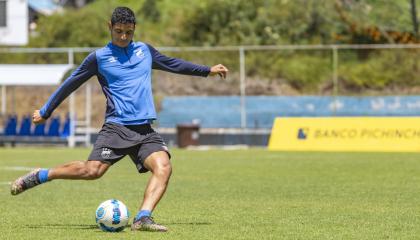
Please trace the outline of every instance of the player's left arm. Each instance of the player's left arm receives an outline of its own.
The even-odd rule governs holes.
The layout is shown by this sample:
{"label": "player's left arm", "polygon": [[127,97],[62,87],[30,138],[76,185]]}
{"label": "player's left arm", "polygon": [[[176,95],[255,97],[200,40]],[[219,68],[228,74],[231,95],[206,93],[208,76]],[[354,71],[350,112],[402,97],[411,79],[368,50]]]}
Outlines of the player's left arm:
{"label": "player's left arm", "polygon": [[226,77],[228,70],[226,67],[221,64],[216,65],[211,67],[206,66],[192,63],[178,58],[169,57],[162,54],[150,45],[147,44],[151,54],[153,62],[152,67],[154,69],[166,71],[174,73],[204,77],[218,75],[224,78]]}
{"label": "player's left arm", "polygon": [[212,76],[218,75],[222,78],[225,79],[229,70],[225,66],[221,64],[217,64],[217,65],[211,67],[209,75]]}

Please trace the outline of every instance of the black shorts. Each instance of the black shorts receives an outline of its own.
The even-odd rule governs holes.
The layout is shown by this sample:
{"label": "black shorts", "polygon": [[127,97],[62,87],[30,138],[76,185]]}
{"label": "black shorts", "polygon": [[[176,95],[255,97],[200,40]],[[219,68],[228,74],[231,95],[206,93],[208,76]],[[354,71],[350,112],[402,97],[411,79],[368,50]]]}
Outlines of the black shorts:
{"label": "black shorts", "polygon": [[102,128],[94,145],[94,147],[88,159],[89,160],[97,160],[113,165],[128,154],[141,174],[148,171],[143,165],[146,158],[152,153],[160,151],[165,151],[170,159],[170,154],[168,149],[162,138],[158,133],[154,131],[150,124],[138,125],[133,125],[127,126],[114,123],[105,123]]}

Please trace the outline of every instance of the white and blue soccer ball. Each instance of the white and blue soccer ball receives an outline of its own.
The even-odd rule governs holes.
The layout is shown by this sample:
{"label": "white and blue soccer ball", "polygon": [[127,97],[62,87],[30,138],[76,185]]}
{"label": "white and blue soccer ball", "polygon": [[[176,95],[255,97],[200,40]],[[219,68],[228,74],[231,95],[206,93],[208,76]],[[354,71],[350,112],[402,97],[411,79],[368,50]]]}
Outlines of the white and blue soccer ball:
{"label": "white and blue soccer ball", "polygon": [[118,200],[114,199],[109,200],[105,201],[100,204],[96,211],[96,222],[101,230],[108,232],[119,232],[123,230],[127,226],[129,219],[129,212],[125,204]]}

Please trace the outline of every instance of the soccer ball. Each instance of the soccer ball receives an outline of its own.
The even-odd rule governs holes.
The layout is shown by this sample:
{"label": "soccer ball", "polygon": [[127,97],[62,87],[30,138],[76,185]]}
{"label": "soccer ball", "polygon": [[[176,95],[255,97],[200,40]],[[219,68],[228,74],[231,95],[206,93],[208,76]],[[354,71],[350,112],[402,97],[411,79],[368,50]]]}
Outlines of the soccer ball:
{"label": "soccer ball", "polygon": [[127,208],[125,204],[118,200],[114,199],[109,200],[105,201],[100,204],[96,211],[96,222],[101,230],[109,232],[119,232],[123,230],[127,226],[129,218],[129,213]]}

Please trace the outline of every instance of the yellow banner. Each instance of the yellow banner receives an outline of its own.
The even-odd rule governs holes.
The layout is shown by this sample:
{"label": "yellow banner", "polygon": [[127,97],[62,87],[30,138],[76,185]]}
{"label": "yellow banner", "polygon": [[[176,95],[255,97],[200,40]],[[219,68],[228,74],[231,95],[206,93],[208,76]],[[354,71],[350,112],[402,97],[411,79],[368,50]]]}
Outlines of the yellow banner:
{"label": "yellow banner", "polygon": [[367,151],[390,152],[420,152],[420,117],[315,117],[308,118],[292,117],[280,117],[275,119],[268,146],[268,150],[297,151]]}

